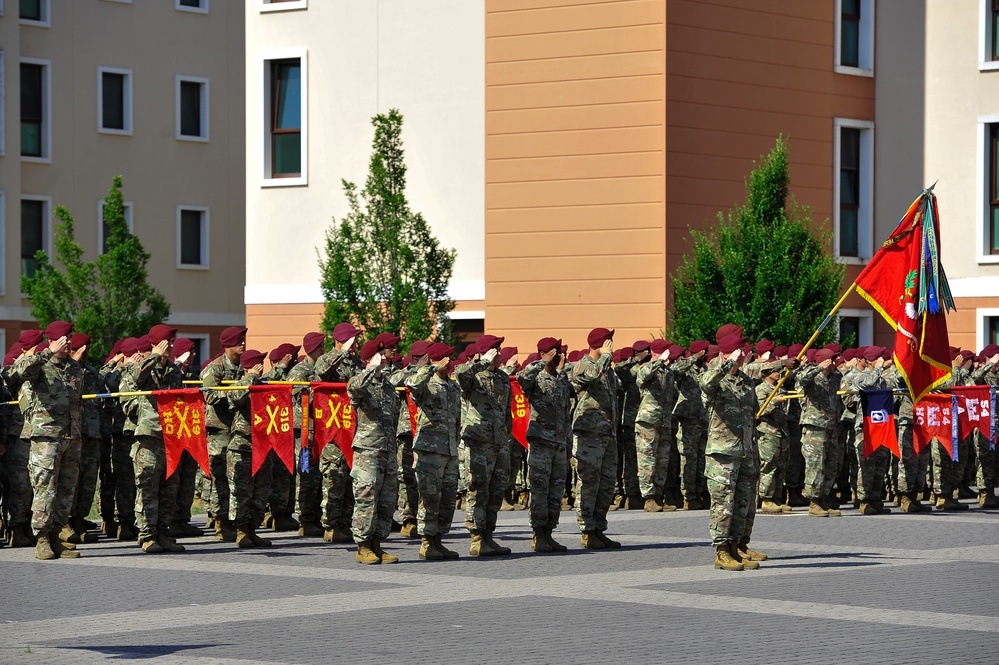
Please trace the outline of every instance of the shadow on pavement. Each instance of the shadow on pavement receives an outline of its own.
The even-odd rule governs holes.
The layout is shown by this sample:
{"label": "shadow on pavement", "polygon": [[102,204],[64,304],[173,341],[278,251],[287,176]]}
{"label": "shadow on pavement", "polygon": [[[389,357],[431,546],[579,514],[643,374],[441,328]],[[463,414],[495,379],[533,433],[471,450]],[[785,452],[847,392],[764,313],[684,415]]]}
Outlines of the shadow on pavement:
{"label": "shadow on pavement", "polygon": [[88,651],[101,653],[110,656],[109,660],[154,658],[193,650],[232,645],[217,643],[201,644],[125,645],[57,647],[51,648],[66,651]]}

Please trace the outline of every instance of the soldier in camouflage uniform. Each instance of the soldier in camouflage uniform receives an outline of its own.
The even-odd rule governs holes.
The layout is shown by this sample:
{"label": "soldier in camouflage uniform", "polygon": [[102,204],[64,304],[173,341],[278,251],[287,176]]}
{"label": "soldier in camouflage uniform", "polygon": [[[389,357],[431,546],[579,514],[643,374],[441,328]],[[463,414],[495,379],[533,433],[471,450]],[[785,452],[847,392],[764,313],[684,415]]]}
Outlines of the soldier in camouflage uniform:
{"label": "soldier in camouflage uniform", "polygon": [[707,507],[700,500],[699,493],[701,480],[699,471],[706,433],[707,414],[705,409],[699,382],[700,375],[703,371],[709,342],[698,340],[690,344],[688,357],[677,360],[672,366],[678,397],[673,410],[673,414],[677,429],[676,439],[679,448],[681,489],[684,497],[684,507],[689,510],[699,510]]}
{"label": "soldier in camouflage uniform", "polygon": [[[298,385],[293,387],[293,408],[295,421],[296,469],[298,480],[298,535],[305,537],[320,537],[325,533],[321,523],[321,508],[322,474],[319,461],[311,458],[309,447],[311,439],[312,421],[308,413],[303,413],[303,395],[312,394],[309,387]],[[315,364],[325,351],[326,334],[318,332],[310,332],[304,336],[302,347],[306,357],[294,365],[288,373],[287,380],[295,382],[315,382],[319,380],[315,372]],[[306,469],[303,464],[303,457],[308,461]]]}
{"label": "soldier in camouflage uniform", "polygon": [[636,384],[641,396],[635,423],[635,435],[639,486],[646,512],[674,511],[677,507],[665,503],[665,488],[667,465],[669,460],[672,425],[672,409],[676,402],[675,373],[667,366],[669,342],[657,338],[650,344],[651,361],[637,366]]}
{"label": "soldier in camouflage uniform", "polygon": [[[400,409],[399,422],[396,430],[397,460],[399,471],[400,489],[398,505],[401,515],[402,528],[400,532],[402,536],[412,538],[420,537],[417,512],[420,506],[418,480],[415,469],[414,436],[407,401]],[[393,372],[389,381],[397,388],[406,386],[409,379],[419,370],[415,362],[427,354],[432,344],[422,340],[416,340],[410,347],[410,364],[406,367]],[[455,385],[455,389],[460,393],[460,389]]]}
{"label": "soldier in camouflage uniform", "polygon": [[[111,538],[116,537],[118,527],[115,509],[115,485],[112,461],[112,437],[115,411],[119,409],[118,399],[99,399],[101,444],[99,463],[99,481],[98,508],[102,519],[101,532]],[[108,363],[119,354],[122,340],[117,340],[103,365]],[[109,391],[103,376],[103,366],[98,371],[99,380],[105,392]]]}
{"label": "soldier in camouflage uniform", "polygon": [[[354,496],[350,474],[351,470],[341,449],[336,445],[327,445],[323,449],[320,461],[322,473],[322,525],[324,529],[324,540],[328,542],[343,542],[352,529],[351,519],[354,503]],[[357,346],[358,336],[363,332],[349,323],[345,322],[336,325],[333,334],[335,349],[317,359],[315,371],[319,381],[339,383],[346,383],[364,369],[364,363],[352,352]]]}
{"label": "soldier in camouflage uniform", "polygon": [[363,344],[360,353],[360,360],[366,363],[365,369],[350,379],[347,389],[356,417],[356,430],[352,445],[353,461],[351,475],[355,500],[352,519],[352,535],[358,547],[356,561],[363,564],[389,564],[399,562],[398,557],[384,552],[380,543],[390,535],[398,497],[397,453],[394,436],[399,416],[399,401],[395,389],[382,371],[387,361],[381,352],[384,344],[376,339]]}
{"label": "soldier in camouflage uniform", "polygon": [[926,486],[925,480],[930,456],[929,447],[924,447],[917,455],[914,448],[913,431],[913,421],[914,413],[913,402],[901,374],[890,361],[885,370],[884,376],[887,387],[897,390],[905,390],[905,393],[895,395],[896,422],[901,459],[892,461],[892,478],[896,494],[900,496],[900,508],[902,513],[928,512],[933,509],[929,506],[921,503],[920,497]]}
{"label": "soldier in camouflage uniform", "polygon": [[32,525],[37,537],[35,556],[40,560],[80,557],[75,545],[65,542],[63,536],[73,531],[68,527],[69,513],[74,501],[79,474],[79,462],[81,449],[80,420],[83,378],[80,366],[70,356],[72,324],[56,320],[46,328],[45,335],[50,343],[40,351],[30,350],[15,363],[13,372],[31,391],[34,401],[30,414],[30,437],[29,470],[33,483]]}
{"label": "soldier in camouflage uniform", "polygon": [[[976,485],[979,491],[979,504],[982,508],[989,509],[999,508],[999,502],[996,497],[995,492],[996,485],[999,480],[999,459],[993,446],[995,439],[991,442],[976,429],[973,433],[975,447],[977,451],[978,465],[976,480]],[[974,384],[981,385],[999,386],[999,346],[993,344],[986,347],[981,354],[988,359],[981,366],[972,373],[971,379]]]}
{"label": "soldier in camouflage uniform", "polygon": [[[858,465],[855,489],[861,515],[891,514],[891,510],[884,506],[882,498],[891,455],[886,447],[880,446],[864,458],[863,408],[859,403],[856,407],[853,438],[854,455]],[[884,389],[889,387],[884,375],[883,347],[865,347],[855,369],[844,375],[844,389],[853,392]]]}
{"label": "soldier in camouflage uniform", "polygon": [[512,427],[512,393],[509,376],[497,367],[499,352],[503,339],[490,335],[483,335],[476,341],[473,360],[455,369],[455,374],[465,402],[461,436],[467,451],[467,469],[466,523],[471,533],[470,555],[475,556],[509,555],[511,550],[495,542],[492,536],[509,478],[510,468],[509,456]]}
{"label": "soldier in camouflage uniform", "polygon": [[[77,537],[70,542],[82,542],[87,539],[88,516],[92,507],[98,481],[101,447],[100,416],[100,402],[94,398],[82,402],[81,447],[80,473],[74,505],[70,513],[70,525]],[[76,332],[71,339],[71,356],[83,369],[83,394],[95,394],[105,392],[96,368],[86,363],[91,336]],[[96,540],[96,534],[92,534],[91,540]]]}
{"label": "soldier in camouflage uniform", "polygon": [[[198,475],[200,467],[191,454],[183,450],[176,472],[178,479],[177,496],[173,522],[166,534],[172,538],[202,536],[205,532],[190,524],[192,507],[195,495]],[[200,381],[200,373],[195,370],[194,345],[189,338],[177,338],[173,345],[173,361],[178,369],[183,387],[183,381]]]}
{"label": "soldier in camouflage uniform", "polygon": [[818,517],[837,516],[842,515],[837,507],[831,504],[827,495],[837,471],[835,455],[835,430],[838,419],[838,403],[839,375],[834,366],[835,352],[820,348],[815,355],[815,362],[805,366],[797,373],[797,386],[805,394],[801,417],[802,437],[802,451],[805,462],[805,479],[804,496],[810,500],[809,515]]}
{"label": "soldier in camouflage uniform", "polygon": [[568,549],[553,539],[552,532],[558,525],[568,468],[567,445],[571,429],[570,397],[572,390],[567,376],[563,371],[565,357],[561,352],[561,341],[550,336],[538,341],[537,348],[541,358],[527,365],[518,375],[518,381],[531,407],[530,422],[527,433],[529,443],[528,454],[529,481],[531,489],[529,505],[531,525],[534,533],[532,547],[536,553],[564,552]]}
{"label": "soldier in camouflage uniform", "polygon": [[[277,457],[273,450],[268,455],[274,457],[272,461],[272,473],[270,485],[270,494],[266,502],[268,509],[264,525],[277,531],[297,531],[300,527],[299,523],[292,517],[294,497],[293,485],[295,476]],[[261,378],[265,381],[286,381],[288,374],[293,367],[301,346],[283,342],[268,353],[271,369]]]}
{"label": "soldier in camouflage uniform", "polygon": [[[448,374],[451,366],[450,357],[455,348],[442,343],[435,343],[426,348],[427,352],[413,360],[413,371],[404,382],[418,410],[416,435],[413,441],[414,469],[419,487],[418,531],[422,541],[418,557],[427,560],[457,559],[459,554],[443,546],[442,537],[449,533],[456,508],[455,499],[458,487],[458,443],[460,439],[461,415],[461,393],[457,383],[451,380]],[[415,351],[423,350],[424,346],[414,343],[411,348]]]}
{"label": "soldier in camouflage uniform", "polygon": [[[21,403],[27,408],[27,396],[21,393],[22,380],[13,372],[14,364],[24,351],[20,339],[12,348],[11,353],[4,359],[3,378],[10,397],[19,399],[19,405],[5,405],[5,457],[7,495],[5,496],[7,541],[12,547],[27,547],[36,544],[31,528],[33,489],[28,467],[30,454],[30,439],[21,436],[26,422],[21,410]],[[21,337],[29,342],[36,336],[40,342],[42,336],[39,330],[24,332]],[[29,347],[34,348],[38,341]]]}
{"label": "soldier in camouflage uniform", "polygon": [[[780,514],[793,512],[791,507],[785,504],[784,478],[786,473],[789,454],[789,445],[787,419],[787,408],[788,400],[782,392],[774,396],[764,410],[757,424],[757,444],[760,461],[759,482],[757,493],[761,503],[761,511],[765,514]],[[763,362],[759,364],[759,373],[763,380],[755,387],[755,393],[758,404],[762,405],[773,391],[780,376],[782,365],[779,360]]]}
{"label": "soldier in camouflage uniform", "polygon": [[[622,361],[615,366],[615,371],[619,384],[619,411],[621,418],[618,434],[618,465],[619,487],[622,498],[618,507],[636,510],[644,508],[645,503],[642,497],[638,475],[636,444],[636,423],[641,397],[636,380],[639,369],[648,361],[650,342],[643,340],[638,340],[629,348],[622,349]],[[627,353],[630,357],[624,358]]]}
{"label": "soldier in camouflage uniform", "polygon": [[[132,435],[125,433],[126,418],[125,411],[125,400],[109,399],[110,407],[112,412],[111,433],[111,466],[114,495],[116,523],[107,525],[113,531],[116,527],[118,540],[124,542],[130,542],[136,539],[134,506],[135,502],[135,473],[131,458]],[[121,392],[122,372],[132,356],[137,353],[136,347],[138,340],[134,338],[126,338],[122,342],[118,353],[114,354],[101,369],[99,373],[109,392]],[[115,533],[108,533],[109,537],[113,537]]]}
{"label": "soldier in camouflage uniform", "polygon": [[578,475],[576,487],[576,503],[577,519],[581,532],[581,546],[588,549],[618,548],[621,544],[607,537],[604,532],[607,528],[607,513],[612,501],[616,474],[617,429],[619,418],[617,396],[619,392],[618,380],[611,366],[614,331],[597,327],[588,334],[589,353],[581,357],[570,374],[570,383],[577,396],[577,401],[573,414],[573,465]]}
{"label": "soldier in camouflage uniform", "polygon": [[[803,497],[804,473],[804,461],[801,444],[802,440],[801,417],[803,399],[793,399],[788,402],[789,459],[785,481],[787,489],[787,504],[792,507],[809,505],[808,501]],[[796,344],[789,347],[783,356],[787,358],[797,358],[804,345]],[[796,385],[796,381],[790,385]]]}
{"label": "soldier in camouflage uniform", "polygon": [[[523,445],[511,434],[508,444],[509,449],[510,467],[507,488],[500,509],[504,511],[517,511],[524,510],[529,500],[527,488],[526,467],[526,451]],[[519,355],[517,347],[506,347],[501,349],[497,361],[498,368],[509,377],[513,377],[519,369]]]}
{"label": "soldier in camouflage uniform", "polygon": [[[230,520],[230,488],[228,478],[227,452],[231,437],[233,414],[227,391],[204,390],[211,487],[210,501],[207,512],[214,517],[217,541],[235,542],[237,534]],[[223,330],[219,339],[224,352],[208,364],[201,372],[202,385],[205,389],[223,385],[223,381],[235,381],[243,377],[244,372],[238,361],[245,350],[246,328],[230,327]]]}
{"label": "soldier in camouflage uniform", "polygon": [[[936,506],[938,510],[954,511],[967,510],[969,505],[958,502],[952,495],[962,486],[967,461],[972,443],[972,437],[970,435],[958,443],[958,460],[954,461],[941,442],[935,438],[930,446],[933,465],[933,489],[937,499]],[[969,368],[972,356],[969,351],[967,356],[958,351],[952,362],[952,375],[940,387],[944,389],[972,384]]]}
{"label": "soldier in camouflage uniform", "polygon": [[733,334],[719,339],[719,351],[725,357],[714,360],[700,377],[699,384],[706,397],[709,423],[705,473],[711,497],[709,532],[716,550],[715,568],[726,570],[756,569],[767,556],[748,549],[751,526],[747,524],[750,507],[755,508],[754,482],[755,474],[754,420],[757,403],[751,379],[741,371],[744,339]]}

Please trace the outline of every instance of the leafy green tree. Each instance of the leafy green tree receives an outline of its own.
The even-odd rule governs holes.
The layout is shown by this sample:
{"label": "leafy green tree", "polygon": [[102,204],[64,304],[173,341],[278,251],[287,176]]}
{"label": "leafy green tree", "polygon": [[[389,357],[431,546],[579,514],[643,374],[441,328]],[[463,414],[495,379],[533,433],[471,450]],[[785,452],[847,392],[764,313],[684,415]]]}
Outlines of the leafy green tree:
{"label": "leafy green tree", "polygon": [[325,247],[317,249],[325,307],[321,328],[329,334],[338,322],[350,321],[373,335],[382,332],[400,333],[405,347],[418,339],[436,339],[449,342],[453,336],[449,313],[456,305],[448,296],[448,285],[453,272],[456,250],[442,248],[421,214],[410,210],[405,194],[406,172],[401,134],[403,117],[396,108],[372,118],[375,132],[367,179],[360,193],[354,183],[343,179],[342,184],[350,212],[326,231]]}
{"label": "leafy green tree", "polygon": [[[811,220],[811,209],[799,205],[789,193],[790,184],[787,142],[779,136],[774,147],[754,168],[746,184],[746,202],[725,215],[718,213],[718,225],[704,231],[690,230],[693,253],[685,256],[673,280],[675,302],[667,333],[678,343],[687,344],[696,339],[713,340],[718,326],[729,322],[741,325],[750,339],[770,338],[781,345],[807,341],[838,299],[845,268],[832,260],[831,232],[816,227]],[[817,341],[828,342],[836,335],[835,327],[828,326]]]}
{"label": "leafy green tree", "polygon": [[77,331],[92,335],[91,358],[103,359],[118,338],[144,335],[151,326],[161,323],[169,316],[170,307],[163,295],[149,284],[147,265],[151,255],[143,249],[140,239],[130,232],[124,214],[121,176],[115,176],[108,194],[104,197],[103,210],[107,250],[91,263],[83,260],[84,249],[75,239],[74,221],[69,211],[61,206],[56,208],[55,215],[58,221],[54,230],[55,258],[63,268],[55,266],[44,251],[36,252],[38,267],[34,274],[21,276],[21,290],[32,303],[31,314],[42,328],[54,320],[75,321]]}

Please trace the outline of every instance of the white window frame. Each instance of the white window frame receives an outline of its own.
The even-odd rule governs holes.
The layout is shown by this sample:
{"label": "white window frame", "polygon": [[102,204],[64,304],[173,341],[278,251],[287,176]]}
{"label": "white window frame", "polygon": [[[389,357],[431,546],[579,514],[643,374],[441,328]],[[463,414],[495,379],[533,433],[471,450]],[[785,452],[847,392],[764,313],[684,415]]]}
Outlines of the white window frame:
{"label": "white window frame", "polygon": [[[27,57],[21,57],[18,64],[29,64],[43,66],[42,97],[42,153],[40,157],[20,155],[20,162],[51,164],[53,151],[52,140],[52,114],[53,110],[52,95],[52,60]],[[20,119],[18,127],[20,132]]]}
{"label": "white window frame", "polygon": [[307,9],[308,0],[291,0],[284,2],[273,2],[270,0],[259,0],[259,9],[261,13],[287,11],[296,10],[303,10]]}
{"label": "white window frame", "polygon": [[993,35],[993,28],[991,20],[991,4],[990,0],[979,0],[979,71],[986,71],[999,70],[999,60],[993,61],[990,57],[990,47]]}
{"label": "white window frame", "polygon": [[976,338],[978,345],[978,349],[983,348],[987,343],[987,335],[988,331],[987,318],[999,317],[999,308],[976,308],[975,312],[976,322]]}
{"label": "white window frame", "polygon": [[[175,80],[175,116],[176,120],[175,135],[176,140],[199,142],[205,143],[209,142],[210,96],[210,79],[203,77],[184,75],[176,75]],[[202,135],[198,136],[185,135],[181,133],[181,86],[182,82],[191,82],[201,84],[201,121]]]}
{"label": "white window frame", "polygon": [[[181,204],[176,207],[176,269],[181,270],[210,270],[210,248],[209,244],[210,232],[210,210],[209,206]],[[186,264],[181,262],[182,253],[181,248],[182,236],[181,229],[182,211],[197,211],[202,213],[201,242],[202,264]]]}
{"label": "white window frame", "polygon": [[[5,147],[6,143],[5,139],[6,119],[5,109],[6,97],[5,55],[4,50],[0,47],[0,157],[5,156]],[[0,16],[3,16],[2,4],[2,0],[0,0]]]}
{"label": "white window frame", "polygon": [[27,26],[51,28],[51,5],[50,0],[40,0],[40,14],[42,19],[38,21],[27,19],[19,18],[19,24]]}
{"label": "white window frame", "polygon": [[[103,248],[104,237],[103,232],[103,215],[104,199],[102,198],[97,200],[97,256],[104,255]],[[134,206],[132,201],[123,201],[124,214],[127,226],[130,233],[134,234],[133,211]]]}
{"label": "white window frame", "polygon": [[[97,127],[98,133],[104,134],[133,136],[133,77],[132,70],[112,67],[99,66],[97,76]],[[123,93],[123,119],[124,129],[107,128],[103,126],[103,73],[120,75],[124,76]]]}
{"label": "white window frame", "polygon": [[[834,118],[833,155],[833,256],[836,261],[844,264],[865,265],[873,255],[874,247],[874,217],[873,213],[874,179],[874,122],[865,120]],[[854,128],[862,130],[860,137],[860,158],[861,188],[860,205],[858,211],[858,249],[859,257],[842,257],[839,253],[840,215],[839,200],[840,190],[841,146],[841,128]]]}
{"label": "white window frame", "polygon": [[835,73],[866,77],[874,77],[874,41],[875,0],[861,0],[860,32],[858,38],[858,57],[859,67],[845,66],[840,64],[841,60],[842,0],[835,0],[834,29],[834,58],[833,69]]}
{"label": "white window frame", "polygon": [[857,343],[858,346],[869,346],[873,344],[873,310],[867,309],[840,309],[837,314],[837,318],[846,317],[859,318],[859,333]]}
{"label": "white window frame", "polygon": [[[266,53],[262,56],[260,69],[263,77],[263,94],[258,106],[262,111],[262,136],[263,140],[262,159],[262,172],[261,187],[283,187],[308,186],[308,53],[307,49],[291,49],[291,50]],[[271,173],[271,138],[270,134],[271,124],[271,61],[299,59],[301,71],[301,176],[295,177],[272,178]]]}
{"label": "white window frame", "polygon": [[994,264],[999,263],[999,254],[995,255],[985,252],[986,238],[989,234],[990,214],[990,203],[988,198],[987,181],[989,174],[988,126],[992,124],[999,124],[999,114],[979,116],[977,127],[976,166],[976,199],[978,203],[976,207],[976,243],[977,263],[982,264]]}
{"label": "white window frame", "polygon": [[117,3],[122,4],[133,4],[132,0],[105,0],[105,1]]}
{"label": "white window frame", "polygon": [[211,351],[211,335],[204,333],[191,333],[178,330],[176,338],[187,338],[193,341],[198,340],[203,340],[205,355],[194,358],[198,365],[196,365],[197,371],[200,371],[200,366],[210,357]]}
{"label": "white window frame", "polygon": [[[52,197],[44,195],[21,194],[19,198],[19,212],[20,214],[20,201],[29,200],[44,202],[42,215],[43,219],[43,249],[52,261],[53,259],[53,242],[54,220],[54,210],[52,206]],[[18,237],[19,241],[18,252],[18,274],[20,283],[20,241],[21,235],[20,216],[19,214],[18,224]]]}
{"label": "white window frame", "polygon": [[180,0],[175,0],[175,9],[178,11],[200,14],[209,14],[209,0],[199,0],[199,7],[193,7],[181,5]]}
{"label": "white window frame", "polygon": [[[6,282],[6,240],[6,194],[4,190],[0,190],[0,296],[6,295],[6,290],[5,286]],[[2,332],[3,328],[0,328],[0,332]],[[1,344],[2,348],[7,348]]]}

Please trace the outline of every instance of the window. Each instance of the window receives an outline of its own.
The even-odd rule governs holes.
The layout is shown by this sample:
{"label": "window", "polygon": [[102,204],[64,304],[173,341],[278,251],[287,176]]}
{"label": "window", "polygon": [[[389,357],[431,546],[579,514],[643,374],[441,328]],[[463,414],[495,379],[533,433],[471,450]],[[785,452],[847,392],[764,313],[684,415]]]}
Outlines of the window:
{"label": "window", "polygon": [[260,0],[260,12],[284,11],[291,10],[307,9],[307,0]]}
{"label": "window", "polygon": [[999,69],[999,0],[979,0],[980,4],[979,31],[979,70],[990,70]]}
{"label": "window", "polygon": [[837,342],[853,347],[873,345],[873,310],[841,309],[838,316],[838,333]]}
{"label": "window", "polygon": [[131,135],[132,131],[132,75],[130,70],[98,67],[98,132],[105,133]]}
{"label": "window", "polygon": [[177,206],[177,269],[207,269],[209,264],[208,257],[208,242],[209,208],[201,206]]}
{"label": "window", "polygon": [[49,27],[50,23],[49,7],[49,0],[19,0],[19,17],[22,23],[44,27]]}
{"label": "window", "polygon": [[834,193],[838,197],[834,209],[835,257],[845,262],[864,263],[873,255],[873,122],[866,121],[834,119]]}
{"label": "window", "polygon": [[[5,156],[5,149],[6,141],[5,137],[6,129],[6,115],[5,111],[6,103],[6,76],[4,51],[0,48],[0,156]],[[0,16],[2,16],[2,0],[0,0]]]}
{"label": "window", "polygon": [[999,344],[999,316],[991,316],[987,318],[987,337],[983,346],[990,344]]}
{"label": "window", "polygon": [[[6,238],[6,197],[4,192],[0,190],[0,295],[5,294],[5,278],[6,256],[6,249],[7,245]],[[0,7],[2,7],[2,2],[0,2]]]}
{"label": "window", "polygon": [[986,253],[993,255],[999,254],[999,146],[997,142],[999,138],[999,123],[988,124],[988,204],[989,208],[988,223],[988,241],[985,248]]}
{"label": "window", "polygon": [[874,10],[875,0],[835,0],[834,70],[838,73],[866,76],[873,76],[874,51]]}
{"label": "window", "polygon": [[208,13],[208,0],[176,0],[176,4],[175,8],[178,10],[196,13]]}
{"label": "window", "polygon": [[50,203],[49,199],[40,197],[25,198],[21,199],[21,275],[33,276],[39,267],[35,255],[40,250],[49,252],[50,226],[49,214],[48,210]]}
{"label": "window", "polygon": [[208,79],[195,77],[178,76],[176,80],[177,116],[176,139],[180,140],[207,141],[209,133],[209,94]]}
{"label": "window", "polygon": [[21,156],[45,160],[50,156],[49,135],[49,102],[50,94],[48,64],[38,61],[21,60],[20,69],[21,122]]}
{"label": "window", "polygon": [[209,335],[202,333],[187,333],[181,330],[177,334],[177,338],[185,338],[190,339],[193,344],[192,355],[193,355],[192,366],[195,370],[209,357],[210,348],[209,347]]}
{"label": "window", "polygon": [[[97,226],[98,230],[98,242],[99,254],[105,254],[108,250],[108,242],[111,235],[110,230],[104,218],[104,203],[103,198],[98,200],[97,212],[99,223]],[[126,225],[130,233],[134,233],[133,214],[133,203],[125,200],[123,204]]]}
{"label": "window", "polygon": [[299,186],[307,184],[308,114],[308,84],[306,51],[300,49],[263,60],[264,96],[262,103],[264,114],[263,187],[285,186]]}

